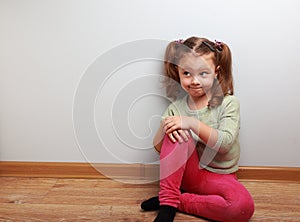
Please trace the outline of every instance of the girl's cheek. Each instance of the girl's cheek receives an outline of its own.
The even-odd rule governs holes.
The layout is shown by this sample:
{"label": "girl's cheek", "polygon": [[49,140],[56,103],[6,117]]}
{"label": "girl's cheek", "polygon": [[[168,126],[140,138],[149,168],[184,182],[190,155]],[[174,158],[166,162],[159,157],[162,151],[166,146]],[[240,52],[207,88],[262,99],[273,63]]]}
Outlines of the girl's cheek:
{"label": "girl's cheek", "polygon": [[204,88],[205,87],[208,87],[213,84],[212,83],[211,81],[206,79],[202,79],[201,82]]}
{"label": "girl's cheek", "polygon": [[211,89],[213,85],[213,81],[203,81],[202,84],[203,84],[202,87],[207,90]]}

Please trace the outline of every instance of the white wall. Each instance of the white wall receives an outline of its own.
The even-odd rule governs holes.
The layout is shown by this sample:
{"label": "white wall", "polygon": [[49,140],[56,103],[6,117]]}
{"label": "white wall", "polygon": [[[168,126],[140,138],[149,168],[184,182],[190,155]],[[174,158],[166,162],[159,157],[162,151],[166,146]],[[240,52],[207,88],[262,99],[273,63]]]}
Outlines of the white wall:
{"label": "white wall", "polygon": [[[159,116],[168,102],[159,85],[162,55],[166,41],[188,37],[192,35],[203,36],[224,41],[230,45],[233,53],[236,94],[240,98],[242,119],[241,136],[241,145],[242,151],[240,165],[277,166],[300,166],[300,126],[298,116],[300,109],[298,86],[300,79],[299,71],[300,31],[300,2],[295,0],[277,1],[240,1],[236,0],[222,1],[182,1],[134,0],[130,1],[38,0],[0,0],[0,161],[56,161],[135,162],[152,163],[156,161],[158,156],[150,147],[153,134],[158,124]],[[131,61],[122,60],[122,55],[134,56],[136,52],[137,57]],[[144,55],[140,50],[148,51]],[[121,61],[128,62],[120,65]],[[149,55],[152,59],[145,59]]]}

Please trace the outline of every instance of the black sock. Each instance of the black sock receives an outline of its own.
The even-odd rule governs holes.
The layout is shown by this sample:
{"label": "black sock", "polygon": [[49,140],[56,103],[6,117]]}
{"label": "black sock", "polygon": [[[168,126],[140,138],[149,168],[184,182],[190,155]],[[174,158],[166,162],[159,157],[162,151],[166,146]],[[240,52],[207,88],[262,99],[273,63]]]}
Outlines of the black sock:
{"label": "black sock", "polygon": [[141,207],[143,210],[148,211],[158,210],[159,208],[159,200],[158,196],[154,196],[156,197],[151,197],[151,198],[142,202]]}
{"label": "black sock", "polygon": [[155,222],[173,222],[176,214],[176,208],[171,206],[165,205],[161,205],[163,206],[160,206],[159,212],[157,216],[154,221]]}

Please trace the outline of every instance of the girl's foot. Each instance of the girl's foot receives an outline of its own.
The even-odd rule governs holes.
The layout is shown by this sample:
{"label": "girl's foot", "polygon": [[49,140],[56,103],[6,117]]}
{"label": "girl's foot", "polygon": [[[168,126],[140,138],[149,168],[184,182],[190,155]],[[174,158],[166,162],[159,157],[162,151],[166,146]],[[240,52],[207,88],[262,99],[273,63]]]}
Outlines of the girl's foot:
{"label": "girl's foot", "polygon": [[159,207],[161,208],[160,209],[158,214],[154,221],[155,222],[173,222],[176,214],[176,208],[171,206],[163,205]]}
{"label": "girl's foot", "polygon": [[154,196],[156,197],[153,197],[149,199],[142,202],[141,207],[143,210],[148,211],[158,210],[159,208],[159,201],[158,196]]}

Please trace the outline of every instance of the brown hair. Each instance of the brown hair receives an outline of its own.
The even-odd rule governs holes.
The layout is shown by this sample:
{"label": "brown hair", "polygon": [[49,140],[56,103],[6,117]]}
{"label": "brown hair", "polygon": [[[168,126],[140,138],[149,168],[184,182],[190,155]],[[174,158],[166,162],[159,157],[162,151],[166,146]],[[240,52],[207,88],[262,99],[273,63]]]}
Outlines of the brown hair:
{"label": "brown hair", "polygon": [[217,42],[213,42],[205,38],[194,37],[190,37],[184,41],[174,41],[169,43],[166,49],[164,61],[165,80],[164,81],[167,96],[173,99],[176,99],[181,89],[179,86],[180,82],[178,70],[178,65],[180,60],[184,54],[189,53],[194,53],[200,56],[205,54],[214,53],[212,58],[218,73],[217,78],[214,82],[212,88],[212,97],[207,105],[210,107],[215,107],[221,104],[225,95],[233,95],[234,91],[233,86],[232,67],[232,63],[231,52],[228,46],[224,43]]}

